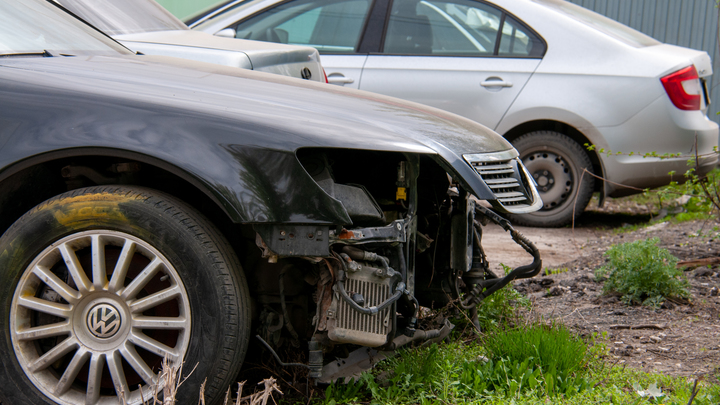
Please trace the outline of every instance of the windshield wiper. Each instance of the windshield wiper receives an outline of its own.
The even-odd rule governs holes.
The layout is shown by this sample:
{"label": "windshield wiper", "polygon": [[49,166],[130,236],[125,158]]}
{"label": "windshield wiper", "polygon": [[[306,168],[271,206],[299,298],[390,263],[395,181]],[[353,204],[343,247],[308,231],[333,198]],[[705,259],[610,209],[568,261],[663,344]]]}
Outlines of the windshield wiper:
{"label": "windshield wiper", "polygon": [[0,57],[51,57],[58,56],[54,54],[47,50],[43,50],[42,52],[32,52],[12,53],[8,53],[0,54]]}

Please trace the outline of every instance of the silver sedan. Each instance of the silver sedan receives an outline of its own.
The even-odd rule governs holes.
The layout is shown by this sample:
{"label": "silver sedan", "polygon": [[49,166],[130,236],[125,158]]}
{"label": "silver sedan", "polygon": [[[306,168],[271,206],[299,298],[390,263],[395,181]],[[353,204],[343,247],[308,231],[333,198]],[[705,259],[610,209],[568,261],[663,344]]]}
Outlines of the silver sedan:
{"label": "silver sedan", "polygon": [[[718,126],[706,118],[709,99],[705,84],[712,72],[711,60],[705,52],[664,44],[603,16],[562,0],[336,0],[246,0],[230,2],[188,21],[194,29],[221,36],[314,46],[319,49],[330,83],[395,96],[448,110],[491,127],[514,144],[538,185],[545,205],[541,211],[512,218],[518,223],[541,226],[559,226],[569,223],[588,203],[593,191],[601,191],[602,196],[618,197],[669,183],[673,171],[678,181],[687,170],[687,157],[665,158],[642,156],[648,153],[706,156],[700,162],[700,173],[708,171],[717,164]],[[595,151],[588,151],[584,144],[596,145]],[[607,181],[599,181],[590,174],[604,177]]]}

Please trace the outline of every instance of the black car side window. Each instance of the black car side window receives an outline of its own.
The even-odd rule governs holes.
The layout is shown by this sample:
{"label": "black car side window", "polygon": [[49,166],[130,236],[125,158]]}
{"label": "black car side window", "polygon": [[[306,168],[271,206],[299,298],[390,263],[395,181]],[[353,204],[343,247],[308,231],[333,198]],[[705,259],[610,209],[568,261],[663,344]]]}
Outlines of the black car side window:
{"label": "black car side window", "polygon": [[330,0],[298,0],[288,2],[254,16],[238,24],[236,28],[236,37],[240,38],[265,41],[311,46],[325,53],[355,53],[372,1],[370,0],[348,0],[344,1]]}

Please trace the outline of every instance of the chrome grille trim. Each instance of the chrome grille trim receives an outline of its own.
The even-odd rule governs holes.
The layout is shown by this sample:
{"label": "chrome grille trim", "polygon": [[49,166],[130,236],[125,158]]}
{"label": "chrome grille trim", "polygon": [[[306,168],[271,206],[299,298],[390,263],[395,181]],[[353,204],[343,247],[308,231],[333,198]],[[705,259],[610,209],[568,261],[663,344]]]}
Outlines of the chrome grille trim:
{"label": "chrome grille trim", "polygon": [[506,161],[482,162],[471,162],[471,164],[495,195],[499,202],[505,206],[512,205],[519,205],[521,204],[530,205],[529,197],[524,193],[520,183],[516,177],[516,173],[511,160]]}
{"label": "chrome grille trim", "polygon": [[494,153],[463,155],[464,159],[472,166],[495,196],[497,200],[489,202],[510,213],[524,213],[536,211],[543,205],[535,186],[534,179],[531,178],[519,159],[516,151],[504,151],[502,152]]}

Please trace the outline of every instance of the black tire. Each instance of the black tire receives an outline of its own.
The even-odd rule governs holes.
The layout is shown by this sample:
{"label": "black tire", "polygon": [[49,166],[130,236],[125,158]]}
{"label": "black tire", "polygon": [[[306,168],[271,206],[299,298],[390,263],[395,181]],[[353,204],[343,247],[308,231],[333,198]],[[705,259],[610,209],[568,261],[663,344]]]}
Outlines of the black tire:
{"label": "black tire", "polygon": [[538,184],[538,190],[544,204],[542,209],[533,213],[518,215],[510,215],[512,222],[521,225],[540,227],[560,227],[571,223],[573,219],[573,205],[576,218],[582,213],[589,202],[594,190],[594,178],[582,171],[586,170],[592,173],[592,164],[588,155],[579,144],[564,134],[551,131],[535,131],[523,135],[515,139],[512,143],[519,152],[521,160]]}
{"label": "black tire", "polygon": [[[205,397],[208,404],[219,402],[237,374],[244,358],[250,334],[250,301],[248,287],[237,257],[225,239],[211,223],[191,207],[171,196],[148,189],[119,186],[106,186],[75,190],[50,199],[25,214],[0,239],[0,317],[3,327],[0,337],[0,403],[17,405],[35,405],[43,403],[78,404],[87,403],[120,404],[115,387],[125,379],[127,403],[140,403],[139,383],[149,392],[146,370],[158,371],[161,352],[167,351],[177,362],[184,361],[184,376],[195,370],[179,389],[178,404],[197,404],[200,385],[206,377]],[[39,338],[27,332],[29,327],[52,329],[48,325],[64,328],[61,334]],[[54,305],[62,316],[35,307],[37,301]],[[50,349],[72,346],[68,353],[55,360]],[[61,377],[66,371],[71,381],[65,385]],[[65,393],[57,394],[56,387],[64,387]],[[54,284],[53,275],[65,285]],[[80,370],[74,377],[69,370]]]}

